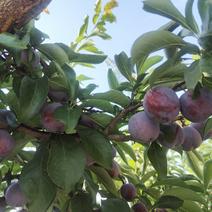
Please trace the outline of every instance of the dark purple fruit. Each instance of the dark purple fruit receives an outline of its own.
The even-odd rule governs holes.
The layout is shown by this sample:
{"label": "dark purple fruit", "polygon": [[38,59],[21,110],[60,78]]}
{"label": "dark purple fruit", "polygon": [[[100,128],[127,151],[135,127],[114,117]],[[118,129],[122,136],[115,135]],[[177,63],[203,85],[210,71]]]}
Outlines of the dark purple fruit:
{"label": "dark purple fruit", "polygon": [[62,106],[62,104],[60,103],[52,103],[45,105],[43,109],[42,110],[41,116],[41,120],[43,127],[47,129],[50,132],[64,132],[64,127],[65,129],[64,123],[63,123],[55,118],[54,115],[55,110]]}
{"label": "dark purple fruit", "polygon": [[0,127],[1,129],[5,129],[9,127],[17,127],[16,117],[14,113],[12,111],[4,109],[0,109]]}
{"label": "dark purple fruit", "polygon": [[168,148],[173,148],[182,144],[184,140],[184,135],[182,129],[179,125],[175,123],[172,123],[168,125],[161,125],[161,132],[158,138],[159,143],[164,146]]}
{"label": "dark purple fruit", "polygon": [[175,120],[178,114],[180,109],[180,105],[179,100],[176,94],[172,89],[165,87],[155,87],[150,90],[145,94],[144,101],[144,110],[149,116],[154,118],[158,120],[161,123],[169,123]]}
{"label": "dark purple fruit", "polygon": [[212,113],[212,106],[211,108],[212,102],[212,93],[209,89],[203,88],[199,90],[199,94],[198,96],[194,98],[193,96],[193,92],[191,91],[187,91],[180,97],[181,111],[184,117],[193,122],[202,122],[206,120]]}
{"label": "dark purple fruit", "polygon": [[5,195],[5,199],[7,204],[12,207],[21,207],[25,205],[27,201],[25,195],[21,189],[20,184],[17,182],[13,183],[7,188]]}
{"label": "dark purple fruit", "polygon": [[144,204],[140,202],[135,204],[132,206],[132,208],[133,212],[148,212],[148,210]]}
{"label": "dark purple fruit", "polygon": [[5,130],[1,129],[0,132],[0,157],[5,157],[9,155],[13,150],[15,146],[15,141],[11,135]]}
{"label": "dark purple fruit", "polygon": [[182,145],[182,149],[186,151],[190,151],[197,148],[198,147],[199,147],[202,142],[202,139],[200,134],[195,128],[188,126],[187,127],[183,127],[184,141]]}
{"label": "dark purple fruit", "polygon": [[127,201],[131,201],[135,198],[137,194],[136,189],[134,185],[130,183],[126,183],[128,184],[123,184],[120,190],[121,196]]}
{"label": "dark purple fruit", "polygon": [[145,112],[139,112],[135,114],[129,119],[128,128],[129,128],[129,132],[134,139],[140,141],[140,143],[149,143],[153,141],[158,137],[160,132],[159,123],[156,121],[148,117]]}
{"label": "dark purple fruit", "polygon": [[200,134],[203,139],[204,135],[204,132],[205,122],[202,122],[198,123],[191,123],[190,126],[191,127],[195,128]]}
{"label": "dark purple fruit", "polygon": [[116,161],[113,160],[112,164],[112,168],[109,170],[108,171],[109,175],[113,178],[115,178],[119,177],[119,176],[121,172],[119,165]]}

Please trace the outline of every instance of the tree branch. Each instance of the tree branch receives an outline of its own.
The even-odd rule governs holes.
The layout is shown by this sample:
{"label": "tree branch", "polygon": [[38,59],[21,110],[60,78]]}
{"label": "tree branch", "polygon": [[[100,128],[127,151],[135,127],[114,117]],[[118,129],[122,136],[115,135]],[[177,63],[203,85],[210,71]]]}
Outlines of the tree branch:
{"label": "tree branch", "polygon": [[131,105],[124,109],[114,118],[113,119],[110,123],[106,128],[104,131],[105,136],[106,135],[110,135],[113,131],[115,128],[116,124],[130,112],[131,112],[137,109],[144,104],[141,102],[134,105]]}
{"label": "tree branch", "polygon": [[34,138],[36,138],[40,140],[48,140],[51,134],[52,133],[37,130],[37,129],[32,128],[22,124],[16,129],[19,132],[23,132],[25,134],[30,136]]}

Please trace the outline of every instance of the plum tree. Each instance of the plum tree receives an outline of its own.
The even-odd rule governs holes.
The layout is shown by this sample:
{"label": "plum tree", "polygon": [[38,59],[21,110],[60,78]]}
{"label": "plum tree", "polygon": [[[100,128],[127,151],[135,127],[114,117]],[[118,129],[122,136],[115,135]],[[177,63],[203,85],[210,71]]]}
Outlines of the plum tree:
{"label": "plum tree", "polygon": [[51,89],[49,89],[48,95],[50,99],[54,102],[59,102],[63,103],[68,101],[69,98],[68,95],[66,91]]}
{"label": "plum tree", "polygon": [[137,203],[132,206],[132,210],[135,212],[148,212],[148,210],[145,205],[141,202],[139,202]]}
{"label": "plum tree", "polygon": [[175,123],[167,124],[168,125],[161,125],[160,129],[161,129],[160,135],[159,135],[158,139],[159,143],[166,147],[171,148],[175,148],[173,147],[178,146],[182,144],[184,140],[184,135],[182,129],[179,125]]}
{"label": "plum tree", "polygon": [[14,183],[10,184],[8,188],[6,189],[5,196],[6,203],[10,206],[15,207],[20,207],[24,206],[27,202],[26,197],[22,190],[21,189],[19,182],[12,182]]}
{"label": "plum tree", "polygon": [[123,184],[120,190],[121,196],[127,201],[131,201],[136,197],[137,193],[135,186],[131,183],[125,183],[127,184]]}
{"label": "plum tree", "polygon": [[133,138],[137,140],[141,143],[149,143],[153,141],[158,137],[160,132],[159,123],[151,118],[144,112],[139,112],[135,114],[129,119],[128,126],[129,132]]}
{"label": "plum tree", "polygon": [[143,103],[144,105],[144,110],[149,116],[154,118],[158,120],[159,122],[164,123],[169,123],[175,120],[175,119],[179,112],[180,108],[179,100],[176,94],[171,88],[158,86],[151,89],[145,94]]}
{"label": "plum tree", "polygon": [[0,157],[5,157],[9,155],[13,150],[15,146],[15,140],[13,138],[6,130],[0,129]]}
{"label": "plum tree", "polygon": [[194,95],[193,91],[186,91],[180,98],[181,111],[184,117],[191,121],[192,122],[202,122],[206,120],[212,113],[212,107],[211,109],[212,101],[212,93],[209,89],[205,88],[201,88],[199,91],[198,95],[196,97],[192,96]]}
{"label": "plum tree", "polygon": [[50,132],[64,132],[64,123],[63,123],[55,118],[54,115],[55,110],[62,106],[62,104],[61,103],[53,102],[55,103],[50,103],[45,105],[42,110],[41,115],[41,120],[43,127],[47,129]]}
{"label": "plum tree", "polygon": [[182,145],[182,149],[186,151],[190,151],[197,148],[198,147],[199,147],[202,142],[202,139],[200,134],[195,128],[188,126],[184,127],[183,126],[184,141]]}
{"label": "plum tree", "polygon": [[116,178],[120,176],[121,171],[118,163],[114,160],[113,160],[112,164],[112,168],[108,170],[109,175],[113,178]]}

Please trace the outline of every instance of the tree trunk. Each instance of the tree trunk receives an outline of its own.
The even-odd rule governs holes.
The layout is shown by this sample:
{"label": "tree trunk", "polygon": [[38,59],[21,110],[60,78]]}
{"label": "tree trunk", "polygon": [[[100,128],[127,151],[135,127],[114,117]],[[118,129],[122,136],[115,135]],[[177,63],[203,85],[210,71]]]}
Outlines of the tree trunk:
{"label": "tree trunk", "polygon": [[47,7],[47,5],[52,1],[50,0],[0,0],[0,33],[5,32],[9,30],[13,27],[20,27],[22,26],[33,18],[37,16],[41,13],[43,9]]}

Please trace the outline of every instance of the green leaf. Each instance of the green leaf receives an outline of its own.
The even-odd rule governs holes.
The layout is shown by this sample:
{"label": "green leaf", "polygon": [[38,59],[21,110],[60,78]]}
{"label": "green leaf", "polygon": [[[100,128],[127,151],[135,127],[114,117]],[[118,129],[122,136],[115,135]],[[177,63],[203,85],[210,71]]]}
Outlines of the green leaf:
{"label": "green leaf", "polygon": [[89,54],[85,54],[75,53],[71,59],[70,62],[81,63],[95,64],[99,64],[103,62],[104,62],[107,57],[106,55]]}
{"label": "green leaf", "polygon": [[24,167],[21,174],[20,179],[21,186],[28,199],[28,207],[29,211],[34,212],[46,212],[49,207],[53,201],[55,197],[56,193],[56,187],[53,183],[49,177],[46,172],[46,168],[48,156],[48,152],[47,148],[43,145],[41,145],[37,151],[33,159],[27,164]]}
{"label": "green leaf", "polygon": [[116,145],[116,149],[121,159],[128,165],[128,163],[125,153],[119,145]]}
{"label": "green leaf", "polygon": [[26,76],[22,79],[20,89],[20,103],[21,117],[22,121],[27,121],[31,118],[36,114],[37,114],[43,105],[46,100],[46,99],[48,92],[48,79],[45,77],[43,77],[39,79],[32,79],[27,76]]}
{"label": "green leaf", "polygon": [[185,200],[182,207],[185,211],[199,212],[203,212],[203,211],[199,204],[195,202],[191,201]]}
{"label": "green leaf", "polygon": [[71,198],[71,211],[74,212],[91,212],[93,207],[92,206],[92,198],[90,194],[88,193],[84,193],[82,192],[75,195],[75,196]]}
{"label": "green leaf", "polygon": [[185,152],[185,153],[187,157],[188,162],[190,166],[190,167],[192,170],[196,175],[197,177],[198,175],[199,179],[203,179],[203,175],[202,164],[201,162],[192,151],[188,151],[190,152]]}
{"label": "green leaf", "polygon": [[112,114],[115,112],[113,105],[108,101],[100,99],[89,99],[87,100],[82,102],[81,108],[82,107],[91,107],[98,108],[106,112],[108,112]]}
{"label": "green leaf", "polygon": [[147,11],[148,12],[154,13],[168,18],[177,22],[181,24],[181,25],[189,30],[191,30],[191,28],[187,23],[185,18],[180,12],[174,5],[170,0],[165,0],[161,1],[155,0],[146,0],[142,3],[144,3],[143,9]]}
{"label": "green leaf", "polygon": [[206,202],[204,198],[203,194],[196,192],[193,191],[193,190],[185,188],[181,188],[178,187],[174,188],[173,188],[165,190],[164,194],[162,195],[169,195],[177,197],[183,200],[189,200],[198,202],[202,204],[206,204]]}
{"label": "green leaf", "polygon": [[107,76],[108,80],[109,87],[112,89],[116,89],[119,85],[118,79],[117,78],[115,74],[112,69],[109,69],[108,72]]}
{"label": "green leaf", "polygon": [[199,81],[201,80],[202,74],[202,69],[200,68],[199,61],[195,61],[195,63],[194,61],[186,71],[185,69],[184,76],[186,84],[186,87],[189,89],[194,89]]}
{"label": "green leaf", "polygon": [[156,56],[158,55],[147,58],[142,66],[140,67],[139,74],[145,73],[146,71],[156,64],[162,61],[163,57],[161,56]]}
{"label": "green leaf", "polygon": [[126,153],[132,158],[132,160],[136,161],[137,160],[136,157],[135,153],[132,147],[130,147],[132,146],[126,143],[117,143],[118,146]]}
{"label": "green leaf", "polygon": [[154,184],[152,185],[155,186],[165,185],[168,186],[175,186],[182,187],[190,189],[194,191],[200,192],[204,192],[204,189],[201,188],[203,187],[201,183],[197,182],[199,184],[195,185],[190,185],[188,181],[188,183],[184,182],[185,181],[177,177],[166,177],[168,178],[164,178],[158,181]]}
{"label": "green leaf", "polygon": [[192,12],[194,0],[187,0],[185,11],[185,15],[187,23],[191,28],[192,29],[194,33],[198,34],[199,33],[199,29],[196,21],[193,15],[193,10]]}
{"label": "green leaf", "polygon": [[102,212],[119,212],[117,211],[126,212],[131,212],[131,211],[126,201],[119,199],[106,199],[108,200],[103,200],[102,203],[102,209],[101,207]]}
{"label": "green leaf", "polygon": [[92,98],[96,99],[100,99],[109,101],[117,104],[123,107],[128,106],[130,102],[130,98],[122,93],[121,91],[114,90],[110,90],[110,91],[102,93],[97,93],[92,96]]}
{"label": "green leaf", "polygon": [[208,8],[208,3],[210,2],[203,0],[198,0],[198,11],[201,18],[202,22],[204,22],[206,17]]}
{"label": "green leaf", "polygon": [[90,118],[96,123],[100,126],[104,127],[103,128],[107,127],[110,122],[112,121],[113,117],[111,115],[102,113],[94,113],[90,115]]}
{"label": "green leaf", "polygon": [[87,34],[88,25],[89,21],[89,16],[86,16],[84,20],[84,22],[80,29],[79,34],[76,40],[77,44],[78,43],[84,39],[85,35],[86,34]]}
{"label": "green leaf", "polygon": [[110,169],[112,165],[112,146],[109,142],[103,135],[98,132],[94,130],[87,129],[83,129],[78,131],[79,134],[82,142],[82,145],[86,152],[99,164],[105,167],[106,168]]}
{"label": "green leaf", "polygon": [[155,203],[154,208],[168,208],[176,210],[177,209],[182,206],[184,201],[183,200],[179,198],[174,196],[166,195],[167,196],[163,195],[165,196],[161,196],[159,200]]}
{"label": "green leaf", "polygon": [[106,189],[112,194],[115,196],[119,196],[118,195],[117,189],[112,179],[108,173],[104,168],[97,166],[91,166],[90,169],[91,171],[95,173],[95,174],[98,178],[99,182],[103,184]]}
{"label": "green leaf", "polygon": [[131,64],[131,59],[129,58],[128,57],[126,53],[125,52],[121,52],[119,55],[115,55],[115,62],[119,70],[124,77],[130,81],[134,80],[132,78],[132,73],[134,72],[132,62]]}
{"label": "green leaf", "polygon": [[54,117],[59,120],[63,122],[65,125],[65,132],[68,134],[74,133],[75,132],[75,128],[77,125],[82,112],[82,110],[81,109],[77,107],[75,108],[71,108],[68,106],[63,106],[59,108],[54,112]]}
{"label": "green leaf", "polygon": [[204,185],[205,189],[207,189],[212,181],[212,160],[209,160],[205,162],[203,170],[205,171],[203,171],[204,173]]}
{"label": "green leaf", "polygon": [[152,86],[166,82],[169,82],[170,80],[170,79],[174,82],[179,81],[183,81],[184,79],[184,73],[188,70],[187,66],[181,63],[175,64],[169,61],[166,62],[154,70],[151,74],[149,78],[149,82],[151,86]]}
{"label": "green leaf", "polygon": [[166,176],[167,174],[167,160],[165,151],[155,142],[153,142],[149,148],[147,154],[150,161],[153,166],[157,172],[159,176],[160,177],[162,178]]}
{"label": "green leaf", "polygon": [[70,62],[69,61],[68,55],[66,53],[58,44],[46,43],[45,44],[41,44],[38,49],[51,60],[52,60],[56,62],[60,65],[62,66],[63,65],[66,63]]}
{"label": "green leaf", "polygon": [[137,38],[132,47],[131,51],[132,61],[133,63],[137,64],[138,67],[141,67],[150,53],[152,53],[161,49],[173,46],[184,46],[185,42],[178,36],[168,31],[162,30],[159,30],[155,31],[151,31],[144,34]]}
{"label": "green leaf", "polygon": [[23,49],[27,49],[27,45],[29,41],[30,40],[20,40],[18,37],[18,35],[8,33],[4,32],[6,33],[1,33],[0,36],[0,45],[5,47],[6,48],[18,49],[19,50]]}
{"label": "green leaf", "polygon": [[210,131],[211,131],[212,127],[212,117],[209,117],[206,122],[204,128],[204,134],[203,132],[204,136],[207,136]]}
{"label": "green leaf", "polygon": [[60,136],[62,135],[55,137],[52,138],[49,152],[49,156],[48,160],[47,169],[48,174],[54,183],[59,187],[60,187],[66,191],[64,192],[69,192],[73,189],[75,185],[80,179],[83,175],[85,167],[86,160],[85,158],[85,154],[83,150],[76,141],[74,136]]}
{"label": "green leaf", "polygon": [[98,19],[101,12],[102,4],[102,0],[97,0],[96,4],[95,5],[95,13],[93,17],[93,24],[96,24]]}

